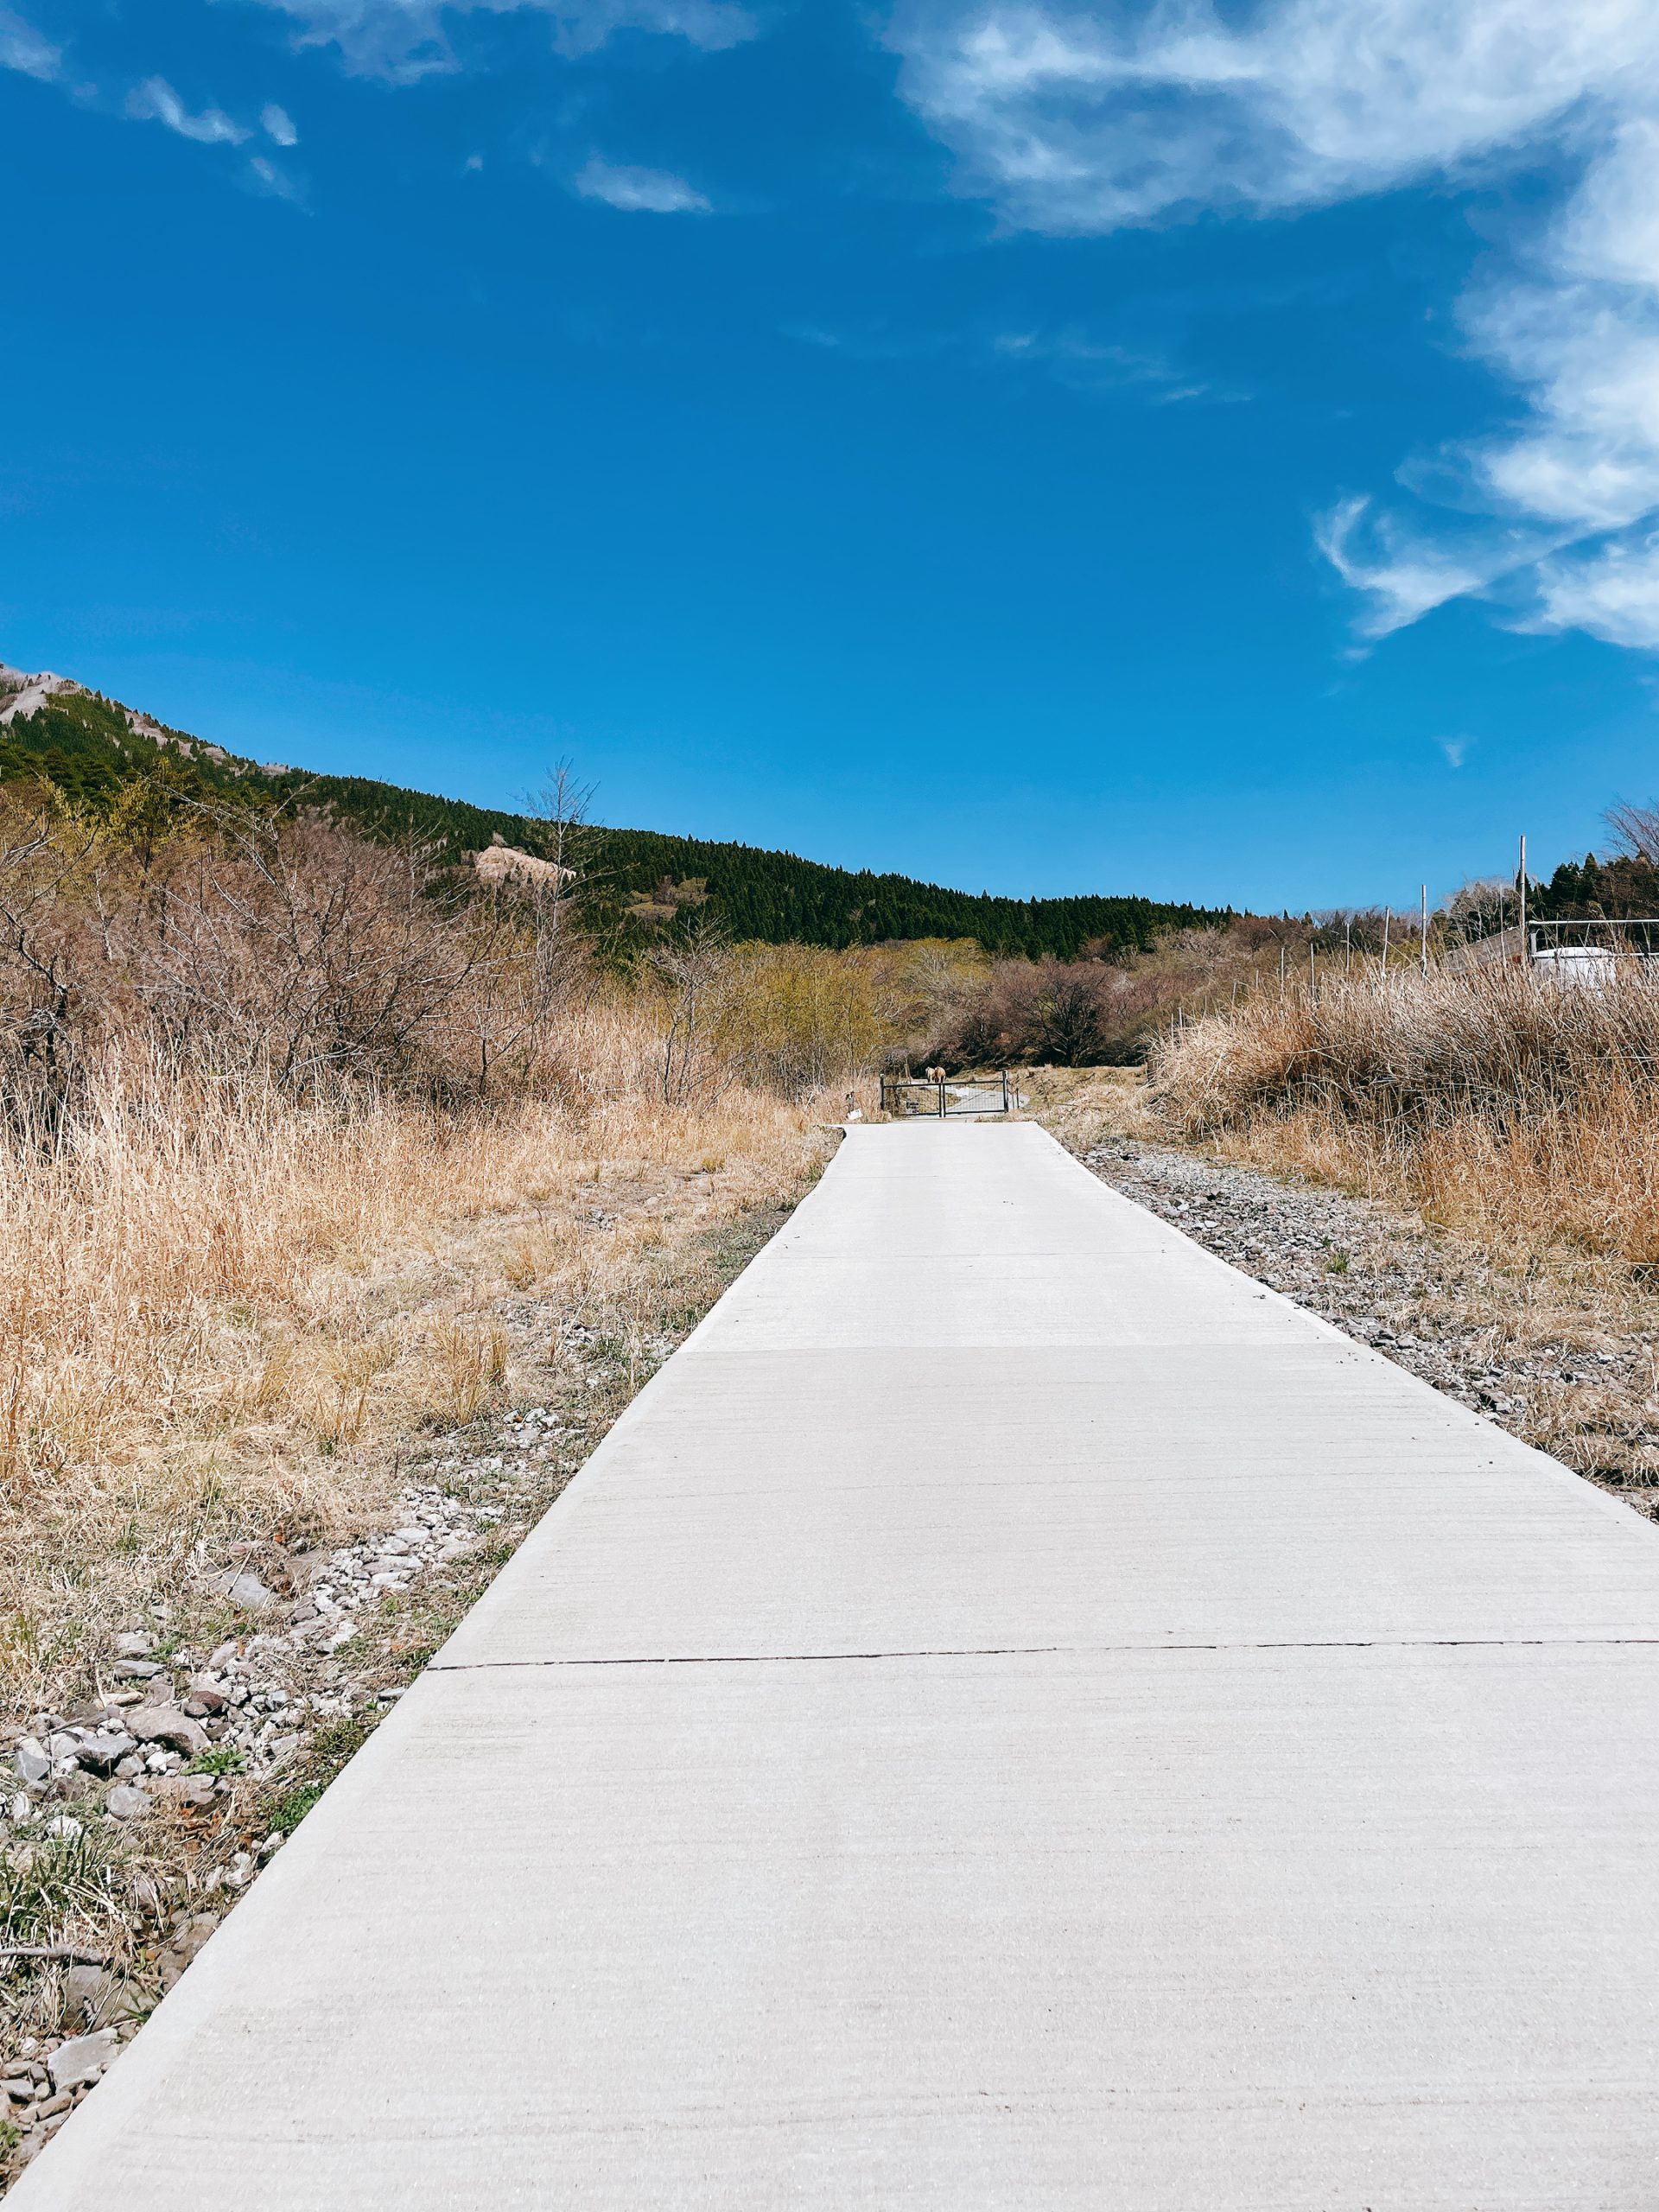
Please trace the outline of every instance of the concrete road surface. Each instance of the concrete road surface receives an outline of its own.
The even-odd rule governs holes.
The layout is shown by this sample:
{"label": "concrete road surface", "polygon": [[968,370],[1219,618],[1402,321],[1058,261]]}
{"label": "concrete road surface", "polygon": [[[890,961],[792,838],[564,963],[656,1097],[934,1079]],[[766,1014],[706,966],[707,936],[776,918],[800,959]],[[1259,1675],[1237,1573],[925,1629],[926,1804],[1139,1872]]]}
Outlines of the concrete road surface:
{"label": "concrete road surface", "polygon": [[505,2212],[519,2207],[1165,2212],[1516,2212],[1659,2207],[1659,1531],[1545,1459],[1231,1269],[1096,1181],[1033,1126],[925,1123],[855,1129],[823,1185],[658,1377],[18,2189],[19,2212]]}

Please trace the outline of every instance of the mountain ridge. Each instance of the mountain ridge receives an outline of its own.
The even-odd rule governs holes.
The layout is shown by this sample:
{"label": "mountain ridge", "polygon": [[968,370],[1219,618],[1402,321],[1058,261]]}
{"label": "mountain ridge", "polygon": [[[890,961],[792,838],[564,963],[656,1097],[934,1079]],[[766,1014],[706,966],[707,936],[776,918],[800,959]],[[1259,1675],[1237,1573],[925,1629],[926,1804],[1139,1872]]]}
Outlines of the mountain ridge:
{"label": "mountain ridge", "polygon": [[[1128,894],[1084,894],[1027,900],[959,891],[891,872],[847,869],[779,849],[643,830],[583,823],[575,833],[575,855],[601,936],[625,950],[685,929],[697,915],[717,921],[736,938],[772,943],[798,942],[835,947],[931,938],[974,938],[991,955],[1062,957],[1143,949],[1172,928],[1224,926],[1232,911]],[[244,759],[68,678],[0,664],[0,782],[48,782],[72,803],[98,811],[135,781],[150,781],[179,802],[316,805],[370,836],[419,839],[459,865],[498,844],[545,860],[548,825],[537,817],[363,777],[318,773]]]}

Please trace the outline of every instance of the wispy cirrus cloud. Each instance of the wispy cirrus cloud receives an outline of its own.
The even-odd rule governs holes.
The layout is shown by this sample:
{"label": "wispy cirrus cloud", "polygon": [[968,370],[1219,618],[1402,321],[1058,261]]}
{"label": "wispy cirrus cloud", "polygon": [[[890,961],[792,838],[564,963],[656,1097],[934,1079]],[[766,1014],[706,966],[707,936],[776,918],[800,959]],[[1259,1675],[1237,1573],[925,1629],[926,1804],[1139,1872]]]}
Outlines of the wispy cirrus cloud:
{"label": "wispy cirrus cloud", "polygon": [[755,21],[740,0],[259,0],[290,20],[302,44],[334,46],[349,72],[403,83],[460,66],[450,37],[449,19],[473,14],[537,13],[548,18],[555,45],[568,55],[591,54],[619,34],[632,31],[680,38],[705,51],[718,51],[738,44],[755,35]]}
{"label": "wispy cirrus cloud", "polygon": [[1222,388],[1193,375],[1160,353],[1094,336],[1077,327],[1030,327],[999,332],[991,342],[992,352],[1004,360],[1033,363],[1071,390],[1104,393],[1135,390],[1155,404],[1241,398],[1243,393]]}
{"label": "wispy cirrus cloud", "polygon": [[906,100],[957,156],[962,188],[992,198],[1007,225],[1054,232],[1099,232],[1217,212],[1276,216],[1427,181],[1459,181],[1526,165],[1554,181],[1553,207],[1459,303],[1465,345],[1522,397],[1522,423],[1434,457],[1439,478],[1456,484],[1456,519],[1420,504],[1402,515],[1356,497],[1336,503],[1318,531],[1326,557],[1368,603],[1361,630],[1378,637],[1460,595],[1497,594],[1514,621],[1659,649],[1659,11],[1642,0],[1269,0],[1224,16],[1201,0],[1138,7],[1014,0],[965,9],[938,0],[901,0],[889,23]]}
{"label": "wispy cirrus cloud", "polygon": [[174,132],[199,144],[244,144],[251,134],[248,129],[235,123],[226,113],[213,105],[193,115],[169,82],[157,75],[145,79],[127,96],[127,114],[137,120],[156,120]]}
{"label": "wispy cirrus cloud", "polygon": [[245,188],[257,194],[301,204],[305,197],[302,187],[294,177],[263,154],[255,154],[249,159],[243,181]]}
{"label": "wispy cirrus cloud", "polygon": [[1560,546],[1560,533],[1502,526],[1489,518],[1469,520],[1434,536],[1376,505],[1370,494],[1344,496],[1314,522],[1317,547],[1342,580],[1366,601],[1355,626],[1363,637],[1376,639],[1414,622],[1456,597],[1488,594],[1510,579],[1524,576]]}
{"label": "wispy cirrus cloud", "polygon": [[622,212],[645,212],[658,213],[711,213],[711,202],[684,179],[671,173],[645,168],[610,163],[594,155],[575,178],[575,188],[581,197],[601,201]]}
{"label": "wispy cirrus cloud", "polygon": [[982,321],[957,328],[890,320],[853,327],[802,322],[786,326],[785,334],[804,344],[869,363],[907,361],[949,354],[965,360],[990,360],[1014,370],[1023,366],[1073,391],[1097,396],[1131,393],[1153,406],[1196,401],[1223,403],[1243,399],[1248,394],[1197,377],[1164,353],[1096,334],[1081,324],[1021,323],[998,327]]}
{"label": "wispy cirrus cloud", "polygon": [[[128,95],[125,112],[135,120],[156,121],[181,137],[204,146],[244,147],[256,136],[253,129],[238,122],[216,105],[193,111],[168,81],[158,76],[147,79]],[[238,172],[242,187],[258,195],[299,202],[305,197],[301,184],[266,153],[251,152]],[[298,131],[286,111],[271,102],[261,110],[259,129],[272,146],[286,150],[298,143]]]}
{"label": "wispy cirrus cloud", "polygon": [[53,79],[60,73],[61,53],[18,13],[0,5],[0,67],[44,80]]}

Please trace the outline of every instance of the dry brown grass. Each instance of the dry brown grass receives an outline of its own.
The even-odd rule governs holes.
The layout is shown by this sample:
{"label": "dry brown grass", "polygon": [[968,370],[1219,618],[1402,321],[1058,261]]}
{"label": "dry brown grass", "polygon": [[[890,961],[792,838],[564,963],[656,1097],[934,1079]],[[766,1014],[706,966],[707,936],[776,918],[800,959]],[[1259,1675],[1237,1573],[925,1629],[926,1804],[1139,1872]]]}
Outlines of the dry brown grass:
{"label": "dry brown grass", "polygon": [[1153,1060],[1153,1099],[1173,1130],[1268,1166],[1408,1203],[1431,1220],[1465,1230],[1489,1246],[1571,1247],[1647,1268],[1659,1257],[1659,985],[1634,967],[1602,988],[1563,987],[1516,969],[1382,975],[1374,966],[1310,992],[1263,993],[1176,1033]]}
{"label": "dry brown grass", "polygon": [[71,1140],[46,1154],[20,1139],[0,1149],[0,1700],[13,1712],[53,1702],[94,1681],[117,1633],[157,1603],[211,1610],[221,1573],[295,1542],[337,1541],[372,1522],[397,1486],[395,1448],[416,1427],[462,1425],[513,1386],[499,1305],[523,1294],[593,1316],[625,1342],[640,1281],[722,1216],[798,1196],[824,1154],[812,1110],[733,1085],[715,1100],[671,1109],[652,1091],[660,1038],[648,1007],[620,994],[592,1001],[561,1046],[584,1077],[575,1098],[521,1096],[459,1109],[365,1091],[297,1095],[267,1084],[181,1077],[156,1061],[110,1061],[87,1090]]}

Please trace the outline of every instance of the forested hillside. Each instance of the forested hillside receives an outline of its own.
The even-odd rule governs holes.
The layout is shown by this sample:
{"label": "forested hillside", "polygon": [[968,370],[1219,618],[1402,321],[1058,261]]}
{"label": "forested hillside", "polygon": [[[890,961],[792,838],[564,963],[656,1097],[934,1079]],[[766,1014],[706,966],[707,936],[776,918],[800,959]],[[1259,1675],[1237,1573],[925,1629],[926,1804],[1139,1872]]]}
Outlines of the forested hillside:
{"label": "forested hillside", "polygon": [[[697,915],[718,921],[734,938],[776,944],[796,942],[835,948],[924,938],[975,938],[989,953],[1073,958],[1086,948],[1144,948],[1169,928],[1223,925],[1229,917],[1220,911],[1131,896],[1084,896],[1022,900],[957,891],[897,875],[849,871],[778,851],[634,830],[586,824],[575,833],[575,857],[594,925],[619,949],[686,928]],[[545,825],[531,817],[367,779],[262,766],[154,723],[92,692],[65,690],[0,728],[0,780],[48,779],[76,804],[100,810],[118,803],[166,810],[202,803],[319,807],[375,836],[420,839],[459,861],[497,839],[538,855],[546,850]]]}

